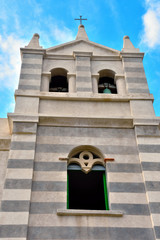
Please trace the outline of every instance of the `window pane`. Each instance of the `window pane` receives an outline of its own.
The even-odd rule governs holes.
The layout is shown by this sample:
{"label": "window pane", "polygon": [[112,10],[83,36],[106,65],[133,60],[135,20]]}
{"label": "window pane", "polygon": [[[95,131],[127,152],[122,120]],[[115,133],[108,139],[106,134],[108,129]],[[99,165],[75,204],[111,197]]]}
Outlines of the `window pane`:
{"label": "window pane", "polygon": [[69,209],[78,209],[99,210],[106,210],[105,197],[104,186],[103,175],[104,171],[92,171],[87,174],[86,174],[81,171],[75,170],[68,170],[69,191]]}

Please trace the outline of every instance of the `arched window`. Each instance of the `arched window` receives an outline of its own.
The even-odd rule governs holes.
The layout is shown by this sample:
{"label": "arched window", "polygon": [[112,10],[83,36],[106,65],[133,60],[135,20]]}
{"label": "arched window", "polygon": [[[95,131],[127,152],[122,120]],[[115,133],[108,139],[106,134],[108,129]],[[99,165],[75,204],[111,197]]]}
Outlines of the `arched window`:
{"label": "arched window", "polygon": [[56,68],[51,71],[51,81],[49,87],[49,91],[52,92],[68,92],[68,87],[67,74],[67,70],[66,70],[62,68]]}
{"label": "arched window", "polygon": [[103,157],[98,154],[94,151],[90,149],[86,149],[84,150],[80,150],[73,154],[69,158],[68,164],[67,185],[67,209],[77,209],[98,210],[109,210],[107,191],[106,180],[104,160]]}
{"label": "arched window", "polygon": [[113,71],[109,70],[102,70],[99,72],[100,78],[99,76],[98,89],[98,93],[111,94],[116,94],[117,92],[116,86],[114,82],[114,78],[115,74]]}

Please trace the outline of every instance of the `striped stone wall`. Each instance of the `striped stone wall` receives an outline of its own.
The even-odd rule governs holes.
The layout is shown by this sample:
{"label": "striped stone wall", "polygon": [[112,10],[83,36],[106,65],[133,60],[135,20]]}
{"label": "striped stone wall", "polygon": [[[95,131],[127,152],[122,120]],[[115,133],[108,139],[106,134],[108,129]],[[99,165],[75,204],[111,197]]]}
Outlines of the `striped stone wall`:
{"label": "striped stone wall", "polygon": [[39,54],[23,53],[23,57],[22,61],[20,78],[19,83],[19,87],[17,88],[24,90],[40,90],[41,80],[42,64],[43,58],[43,54]]}
{"label": "striped stone wall", "polygon": [[134,57],[123,57],[122,60],[124,70],[126,79],[126,84],[128,93],[149,93],[148,85],[147,82],[143,66],[142,58]]}
{"label": "striped stone wall", "polygon": [[76,56],[76,88],[77,92],[92,92],[92,88],[91,75],[90,58],[90,56]]}
{"label": "striped stone wall", "polygon": [[[136,142],[133,129],[87,128],[65,127],[49,127],[39,126],[38,129],[36,150],[33,179],[30,214],[29,218],[28,239],[87,239],[125,239],[150,240],[155,239],[153,233],[151,221],[141,169]],[[115,158],[115,163],[107,163],[107,177],[110,209],[118,210],[122,210],[124,213],[123,217],[89,216],[58,216],[56,212],[59,208],[66,209],[67,172],[67,165],[65,161],[60,161],[58,157],[67,157],[70,151],[75,147],[82,145],[91,145],[101,150],[105,157],[111,157]]]}
{"label": "striped stone wall", "polygon": [[35,153],[36,133],[37,126],[36,123],[22,123],[15,122],[13,128],[13,133],[11,141],[11,145],[9,154],[7,170],[2,199],[0,221],[1,225],[0,230],[0,239],[24,240],[27,239],[27,232],[29,215],[31,192],[32,183],[33,167],[34,157]]}
{"label": "striped stone wall", "polygon": [[7,165],[8,157],[8,152],[10,151],[4,151],[0,149],[0,205],[1,207],[1,202],[3,190],[5,179]]}
{"label": "striped stone wall", "polygon": [[151,213],[152,223],[154,227],[156,238],[158,240],[160,239],[160,133],[158,127],[159,126],[137,126],[136,129],[137,139],[137,143],[138,145],[140,158],[142,166],[143,176],[144,179],[147,192],[147,196]]}

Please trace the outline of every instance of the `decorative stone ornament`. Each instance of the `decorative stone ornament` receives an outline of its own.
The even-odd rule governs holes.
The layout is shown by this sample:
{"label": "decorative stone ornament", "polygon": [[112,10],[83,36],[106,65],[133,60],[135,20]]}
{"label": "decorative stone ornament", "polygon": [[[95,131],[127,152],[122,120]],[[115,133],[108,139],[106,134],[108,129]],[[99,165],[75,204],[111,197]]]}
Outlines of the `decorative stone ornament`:
{"label": "decorative stone ornament", "polygon": [[96,158],[93,153],[88,151],[83,151],[79,153],[79,157],[74,157],[78,155],[77,154],[74,156],[70,158],[69,157],[68,165],[72,163],[76,163],[80,165],[82,169],[83,172],[87,174],[89,172],[90,172],[94,164],[100,164],[104,166],[105,166],[104,160],[103,159],[96,156]]}

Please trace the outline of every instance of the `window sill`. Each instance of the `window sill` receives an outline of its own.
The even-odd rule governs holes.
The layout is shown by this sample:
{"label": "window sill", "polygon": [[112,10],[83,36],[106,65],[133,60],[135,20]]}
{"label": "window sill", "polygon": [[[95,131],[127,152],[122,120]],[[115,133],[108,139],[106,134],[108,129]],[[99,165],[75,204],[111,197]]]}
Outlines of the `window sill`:
{"label": "window sill", "polygon": [[62,216],[100,216],[117,217],[121,217],[123,216],[123,212],[115,210],[86,210],[70,209],[57,209],[57,215]]}

